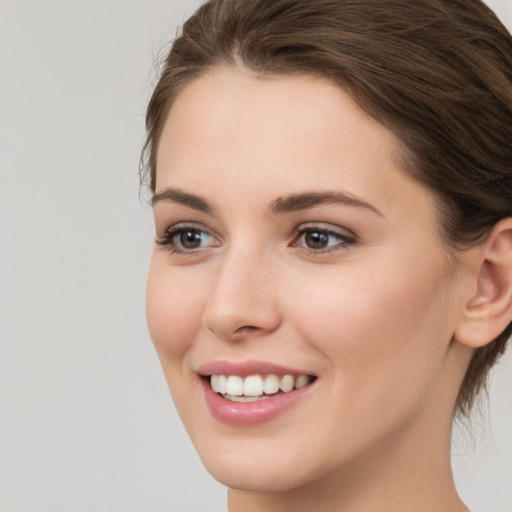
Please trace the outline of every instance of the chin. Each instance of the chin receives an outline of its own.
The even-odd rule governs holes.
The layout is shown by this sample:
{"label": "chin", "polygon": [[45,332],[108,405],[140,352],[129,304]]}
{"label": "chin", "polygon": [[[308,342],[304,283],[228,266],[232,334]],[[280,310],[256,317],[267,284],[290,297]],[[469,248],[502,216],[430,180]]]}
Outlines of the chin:
{"label": "chin", "polygon": [[234,461],[218,460],[214,462],[202,459],[205,466],[213,478],[229,488],[246,491],[259,492],[286,492],[302,486],[307,483],[308,479],[304,474],[297,472],[296,467],[282,462],[275,465],[272,463],[267,463],[263,464],[259,463],[254,464],[241,461]]}
{"label": "chin", "polygon": [[[208,472],[218,481],[229,488],[247,491],[260,492],[286,492],[303,486],[313,482],[322,476],[325,471],[325,462],[312,460],[312,454],[300,449],[300,446],[291,446],[287,449],[285,440],[272,439],[233,439],[225,443],[215,443],[211,440],[203,439],[195,445],[200,457]],[[252,449],[248,448],[249,443],[253,445]]]}

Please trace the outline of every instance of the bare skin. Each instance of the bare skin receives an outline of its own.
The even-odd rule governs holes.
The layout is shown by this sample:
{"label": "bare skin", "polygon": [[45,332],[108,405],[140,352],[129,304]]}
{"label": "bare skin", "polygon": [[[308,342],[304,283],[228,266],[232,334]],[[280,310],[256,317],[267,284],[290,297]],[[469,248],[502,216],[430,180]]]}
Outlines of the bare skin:
{"label": "bare skin", "polygon": [[[218,69],[186,86],[171,109],[159,144],[154,212],[157,238],[148,280],[147,301],[148,324],[176,406],[205,466],[214,477],[229,487],[229,512],[318,510],[328,512],[467,511],[454,486],[450,464],[450,432],[455,399],[474,347],[489,342],[506,318],[482,314],[482,305],[491,307],[508,289],[494,271],[484,273],[481,268],[495,265],[500,251],[493,242],[500,238],[503,251],[512,245],[509,222],[496,229],[488,242],[452,259],[442,244],[433,194],[402,172],[394,137],[365,113],[343,91],[326,80],[308,76],[257,78],[246,70]],[[222,423],[206,407],[199,367],[218,360],[238,363],[253,359],[293,367],[317,378],[300,401],[272,420],[250,427]],[[197,245],[182,245],[187,236]]]}

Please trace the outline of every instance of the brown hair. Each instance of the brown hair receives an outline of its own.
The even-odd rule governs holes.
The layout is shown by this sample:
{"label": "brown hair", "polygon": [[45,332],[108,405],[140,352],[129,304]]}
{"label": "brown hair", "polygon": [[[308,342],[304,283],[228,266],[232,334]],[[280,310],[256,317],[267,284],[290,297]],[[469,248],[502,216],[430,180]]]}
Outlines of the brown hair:
{"label": "brown hair", "polygon": [[[261,75],[313,73],[332,80],[349,93],[363,109],[392,132],[402,144],[404,169],[435,192],[439,199],[443,239],[456,251],[480,242],[499,219],[512,216],[512,37],[491,10],[480,0],[209,0],[184,25],[162,66],[161,75],[148,106],[146,119],[147,137],[141,161],[141,181],[155,189],[157,147],[161,131],[173,101],[187,83],[220,65],[242,66]],[[480,389],[485,385],[488,371],[503,352],[512,329],[511,325],[491,343],[475,350],[456,402],[456,412],[467,415]]]}

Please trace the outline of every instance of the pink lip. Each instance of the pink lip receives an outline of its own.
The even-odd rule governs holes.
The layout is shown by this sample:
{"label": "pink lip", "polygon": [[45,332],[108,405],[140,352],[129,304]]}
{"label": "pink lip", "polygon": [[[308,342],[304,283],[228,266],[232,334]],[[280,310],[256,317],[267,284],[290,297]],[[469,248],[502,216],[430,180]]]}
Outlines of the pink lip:
{"label": "pink lip", "polygon": [[225,399],[217,393],[212,390],[208,382],[203,379],[203,389],[206,402],[213,416],[220,422],[237,426],[253,426],[267,422],[277,417],[303,397],[310,390],[311,385],[286,393],[273,395],[265,400],[254,402],[235,402]]}
{"label": "pink lip", "polygon": [[198,374],[203,377],[200,380],[202,385],[206,403],[214,418],[223,423],[236,426],[253,426],[268,422],[282,414],[308,394],[313,384],[285,393],[278,393],[258,402],[236,402],[225,399],[219,394],[213,391],[208,381],[204,377],[210,375],[237,375],[243,377],[256,374],[299,375],[313,375],[309,373],[296,370],[271,363],[255,361],[249,361],[239,364],[222,361],[216,361],[199,367]]}
{"label": "pink lip", "polygon": [[286,367],[272,363],[261,361],[247,361],[239,363],[235,363],[226,361],[215,361],[202,365],[197,371],[201,376],[218,375],[236,375],[242,377],[259,374],[266,375],[270,374],[283,375],[315,375],[307,371],[303,371]]}

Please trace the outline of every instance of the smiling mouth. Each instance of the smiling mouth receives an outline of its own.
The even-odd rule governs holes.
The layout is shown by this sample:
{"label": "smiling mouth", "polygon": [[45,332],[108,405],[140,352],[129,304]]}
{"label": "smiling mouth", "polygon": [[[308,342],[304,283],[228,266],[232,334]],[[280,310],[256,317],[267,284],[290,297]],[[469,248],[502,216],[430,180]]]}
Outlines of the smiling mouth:
{"label": "smiling mouth", "polygon": [[283,375],[271,374],[266,375],[251,375],[244,378],[237,375],[211,375],[206,378],[213,391],[217,393],[227,400],[235,402],[255,402],[265,400],[277,395],[286,394],[311,384],[317,377],[309,375],[298,375],[296,376],[288,374]]}

